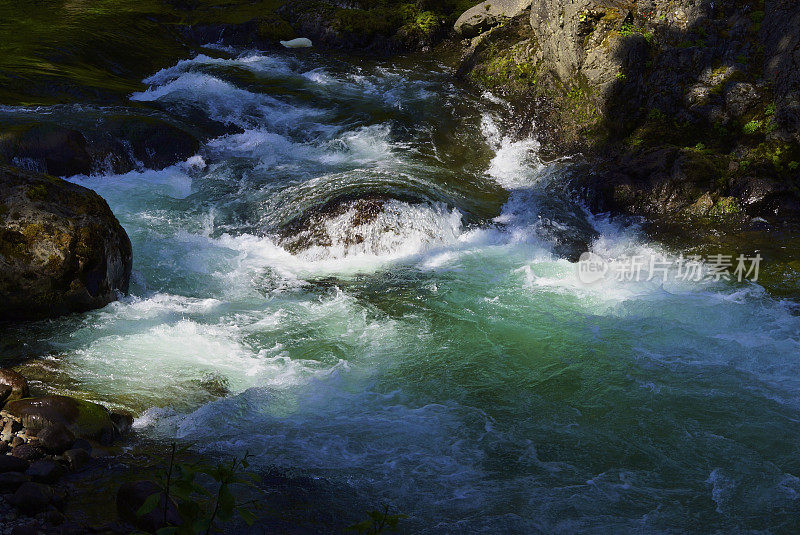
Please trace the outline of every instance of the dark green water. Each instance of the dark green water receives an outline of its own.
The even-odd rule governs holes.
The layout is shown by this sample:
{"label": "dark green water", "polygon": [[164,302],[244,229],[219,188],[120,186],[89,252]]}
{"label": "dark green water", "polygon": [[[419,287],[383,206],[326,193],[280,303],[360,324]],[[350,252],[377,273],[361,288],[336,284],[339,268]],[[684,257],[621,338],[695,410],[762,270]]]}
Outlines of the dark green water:
{"label": "dark green water", "polygon": [[[33,353],[49,355],[23,367],[45,387],[135,410],[140,434],[194,441],[200,451],[255,453],[257,464],[291,468],[357,491],[410,515],[403,530],[421,533],[793,532],[800,519],[800,321],[787,304],[769,297],[757,284],[610,282],[589,286],[579,283],[575,265],[552,254],[567,229],[592,224],[600,235],[591,248],[602,255],[663,253],[634,231],[585,214],[557,191],[566,163],[541,164],[534,140],[512,141],[504,130],[505,105],[459,92],[437,66],[341,62],[311,53],[268,55],[234,52],[231,60],[201,56],[156,73],[131,100],[185,116],[199,113],[245,131],[212,140],[191,160],[162,171],[70,178],[103,194],[132,238],[135,258],[133,295],[98,312],[18,329],[8,334]],[[328,237],[310,248],[287,250],[285,225],[329,203],[354,198],[380,199],[378,214],[362,219],[351,205],[324,214],[312,224]]]}

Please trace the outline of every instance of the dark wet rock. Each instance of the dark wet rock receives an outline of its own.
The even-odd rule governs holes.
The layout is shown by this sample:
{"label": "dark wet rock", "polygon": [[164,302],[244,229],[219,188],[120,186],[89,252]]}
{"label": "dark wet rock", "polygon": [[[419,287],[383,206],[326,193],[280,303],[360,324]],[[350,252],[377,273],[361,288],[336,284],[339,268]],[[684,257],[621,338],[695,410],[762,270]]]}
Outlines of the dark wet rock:
{"label": "dark wet rock", "polygon": [[45,484],[32,482],[24,482],[19,487],[10,499],[11,503],[15,505],[22,513],[32,516],[46,510],[49,505],[54,502],[55,496],[52,488]]}
{"label": "dark wet rock", "polygon": [[65,522],[65,518],[64,514],[55,507],[51,505],[44,511],[36,515],[36,518],[43,522],[46,526],[60,526]]}
{"label": "dark wet rock", "polygon": [[20,472],[6,472],[4,473],[0,473],[0,492],[6,493],[15,491],[24,483],[30,481],[30,477]]}
{"label": "dark wet rock", "polygon": [[15,526],[11,532],[11,535],[41,535],[43,531],[41,524],[37,521],[33,520]]}
{"label": "dark wet rock", "polygon": [[55,423],[44,428],[37,433],[38,442],[49,454],[60,454],[71,448],[75,440],[75,435],[62,423]]}
{"label": "dark wet rock", "polygon": [[455,32],[463,38],[472,38],[483,32],[501,24],[525,12],[532,4],[532,0],[488,0],[469,9],[459,17],[454,26]]}
{"label": "dark wet rock", "polygon": [[186,159],[195,154],[199,148],[199,142],[195,134],[180,126],[153,117],[133,116],[113,116],[105,119],[105,123],[100,126],[105,133],[106,139],[95,141],[95,145],[106,149],[94,155],[95,161],[104,162],[113,161],[112,168],[116,173],[141,168],[162,169]]}
{"label": "dark wet rock", "polygon": [[97,440],[103,443],[110,443],[114,437],[116,432],[109,410],[98,404],[65,396],[52,395],[36,398],[31,398],[15,401],[6,405],[5,410],[22,421],[23,425],[28,429],[34,432],[38,432],[50,426],[62,424],[78,438]]}
{"label": "dark wet rock", "polygon": [[33,462],[24,473],[36,482],[47,483],[52,483],[59,479],[66,471],[62,464],[51,459],[41,459]]}
{"label": "dark wet rock", "polygon": [[[308,210],[300,217],[284,225],[279,231],[282,239],[281,244],[289,251],[295,253],[315,246],[330,247],[336,241],[345,247],[364,243],[365,237],[358,227],[369,224],[375,221],[384,209],[387,199],[376,197],[366,197],[355,199],[339,199],[331,201],[313,209]],[[347,228],[342,236],[332,237],[327,230],[326,221],[346,215],[350,216]]]}
{"label": "dark wet rock", "polygon": [[99,114],[86,112],[86,116],[64,112],[64,116],[56,120],[48,116],[40,116],[35,119],[14,117],[4,119],[0,116],[0,125],[4,125],[5,134],[0,140],[0,160],[21,168],[58,176],[104,172],[122,173],[135,169],[151,168],[160,169],[184,160],[198,151],[200,145],[197,136],[187,128],[156,116],[124,114]]}
{"label": "dark wet rock", "polygon": [[11,452],[12,456],[31,462],[44,457],[46,453],[44,449],[35,442],[23,443],[13,447]]}
{"label": "dark wet rock", "polygon": [[[166,515],[166,526],[173,525],[180,525],[181,521],[175,503],[170,499],[168,503],[162,491],[153,481],[137,481],[123,484],[120,488],[117,495],[117,510],[119,518],[123,521],[133,525],[140,529],[150,532],[154,532],[165,526],[164,519]],[[146,515],[138,516],[137,513],[148,497],[158,493],[163,495],[155,509]]]}
{"label": "dark wet rock", "polygon": [[45,175],[0,166],[0,292],[4,297],[4,305],[0,311],[0,320],[18,320],[51,317],[75,311],[82,311],[104,306],[117,298],[118,292],[127,292],[130,275],[132,256],[130,240],[104,200],[91,190]]}
{"label": "dark wet rock", "polygon": [[13,472],[24,472],[28,467],[30,463],[26,460],[18,457],[7,455],[0,455],[0,473]]}
{"label": "dark wet rock", "polygon": [[0,384],[0,407],[10,397],[13,391],[12,387],[8,385],[4,385]]}
{"label": "dark wet rock", "polygon": [[7,129],[5,134],[0,140],[0,158],[13,165],[48,173],[58,176],[67,176],[90,173],[92,160],[87,149],[88,141],[79,131],[54,125],[42,125],[32,124]]}
{"label": "dark wet rock", "polygon": [[79,471],[88,464],[91,458],[89,453],[87,450],[80,448],[74,448],[63,453],[64,460],[68,463],[70,469],[74,472]]}
{"label": "dark wet rock", "polygon": [[5,387],[9,387],[12,389],[5,398],[5,401],[10,401],[23,398],[29,396],[29,389],[27,381],[23,376],[11,369],[0,369],[0,388]]}
{"label": "dark wet rock", "polygon": [[692,206],[707,193],[712,196],[721,194],[720,186],[716,182],[718,163],[692,151],[668,147],[632,154],[624,159],[597,170],[595,174],[586,177],[590,182],[593,209],[600,211],[609,211],[657,217],[678,213]]}
{"label": "dark wet rock", "polygon": [[132,415],[128,413],[111,412],[110,416],[116,430],[116,434],[120,436],[128,433],[132,428],[133,423],[134,419]]}
{"label": "dark wet rock", "polygon": [[81,449],[91,453],[93,449],[90,442],[84,439],[78,438],[74,442],[71,449]]}

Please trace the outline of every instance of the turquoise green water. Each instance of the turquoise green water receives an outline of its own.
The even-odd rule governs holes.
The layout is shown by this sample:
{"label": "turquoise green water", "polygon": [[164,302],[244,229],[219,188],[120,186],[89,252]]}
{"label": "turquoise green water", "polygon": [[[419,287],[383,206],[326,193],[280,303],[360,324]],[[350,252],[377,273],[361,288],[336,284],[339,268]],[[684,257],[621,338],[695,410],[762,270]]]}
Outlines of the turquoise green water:
{"label": "turquoise green water", "polygon": [[[132,295],[103,309],[77,317],[18,328],[13,334],[27,353],[48,355],[24,366],[43,388],[72,393],[136,411],[138,433],[194,441],[200,451],[251,452],[259,465],[292,469],[368,496],[367,509],[384,502],[409,515],[403,531],[421,533],[791,532],[800,522],[800,321],[789,304],[772,299],[756,284],[607,282],[587,287],[578,281],[575,265],[552,254],[573,226],[592,225],[599,235],[591,250],[604,255],[662,253],[632,230],[586,214],[557,187],[568,162],[540,163],[537,142],[509,138],[504,103],[461,93],[435,65],[351,64],[315,55],[261,55],[249,53],[230,59],[194,58],[155,74],[132,99],[180,114],[200,113],[244,130],[209,142],[196,157],[166,170],[70,178],[103,194],[131,236],[135,257]],[[359,219],[350,198],[381,199],[377,215]],[[344,205],[287,232],[284,225],[344,199]],[[286,247],[297,236],[314,245],[308,248]]]}

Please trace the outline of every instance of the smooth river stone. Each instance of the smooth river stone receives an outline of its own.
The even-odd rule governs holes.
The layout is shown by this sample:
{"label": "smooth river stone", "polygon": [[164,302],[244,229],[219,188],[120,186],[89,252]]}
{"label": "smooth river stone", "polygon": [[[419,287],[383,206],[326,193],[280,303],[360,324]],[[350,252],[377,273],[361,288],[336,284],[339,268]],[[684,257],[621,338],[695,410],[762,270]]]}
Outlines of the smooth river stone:
{"label": "smooth river stone", "polygon": [[109,411],[102,405],[65,396],[51,395],[42,397],[24,399],[11,402],[6,405],[5,410],[12,415],[21,419],[23,426],[32,432],[36,433],[48,427],[60,424],[64,426],[77,438],[97,440],[104,443],[109,443],[115,437],[115,428]]}

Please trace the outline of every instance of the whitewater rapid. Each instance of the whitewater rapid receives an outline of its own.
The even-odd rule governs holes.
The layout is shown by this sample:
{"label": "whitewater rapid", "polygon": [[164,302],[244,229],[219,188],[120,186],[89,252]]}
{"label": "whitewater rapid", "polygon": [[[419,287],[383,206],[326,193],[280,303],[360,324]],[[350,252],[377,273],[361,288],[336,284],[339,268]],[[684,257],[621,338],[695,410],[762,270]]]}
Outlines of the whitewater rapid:
{"label": "whitewater rapid", "polygon": [[[232,130],[208,141],[194,157],[166,169],[70,178],[104,196],[132,238],[135,270],[131,295],[100,310],[19,333],[49,356],[26,363],[24,373],[49,388],[135,411],[137,433],[192,442],[199,452],[251,452],[257,466],[291,470],[331,484],[353,499],[344,503],[317,503],[314,507],[366,510],[385,503],[409,515],[408,533],[651,532],[781,529],[797,514],[800,486],[796,439],[800,430],[800,321],[787,304],[769,297],[758,284],[662,281],[581,283],[575,264],[555,253],[566,230],[589,228],[592,251],[605,257],[675,254],[644,240],[635,228],[592,215],[557,187],[568,161],[541,162],[537,141],[509,137],[504,103],[468,94],[451,83],[445,69],[431,63],[412,69],[390,63],[341,61],[307,53],[268,54],[246,52],[226,58],[202,54],[154,74],[131,100],[160,106],[179,116],[207,118]],[[381,209],[365,216],[346,202],[364,197]],[[311,245],[290,249],[286,241],[299,235]],[[309,213],[320,214],[312,226],[305,223]]]}

